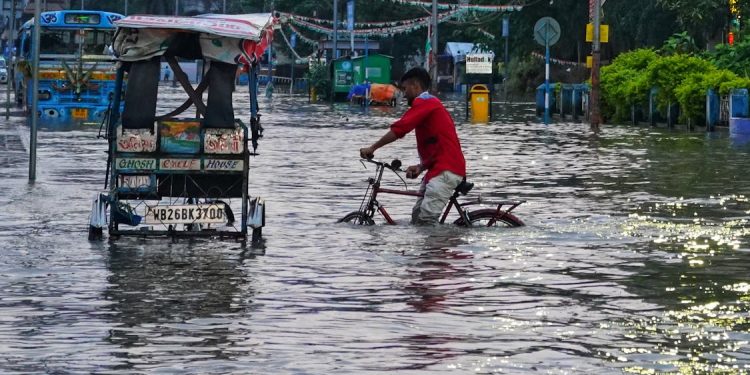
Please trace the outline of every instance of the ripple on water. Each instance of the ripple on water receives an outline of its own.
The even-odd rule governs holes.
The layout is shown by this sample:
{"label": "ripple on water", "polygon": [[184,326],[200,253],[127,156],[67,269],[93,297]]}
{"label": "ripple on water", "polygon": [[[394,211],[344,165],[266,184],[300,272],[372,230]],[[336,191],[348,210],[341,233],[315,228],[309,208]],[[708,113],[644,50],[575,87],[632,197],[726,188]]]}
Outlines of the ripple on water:
{"label": "ripple on water", "polygon": [[[265,255],[246,252],[231,242],[120,239],[116,242],[88,243],[85,234],[90,200],[103,186],[106,160],[95,128],[39,133],[39,174],[35,185],[26,182],[25,131],[19,121],[0,125],[0,236],[4,249],[0,277],[0,367],[3,373],[241,373],[254,372],[295,373],[503,373],[745,373],[750,371],[748,259],[747,150],[726,138],[634,127],[606,127],[600,135],[591,135],[583,123],[536,124],[529,105],[498,106],[499,119],[488,125],[464,124],[462,97],[446,101],[456,120],[474,188],[486,198],[516,198],[529,200],[515,211],[529,226],[507,230],[411,227],[407,225],[362,227],[335,224],[336,219],[357,208],[370,170],[357,161],[358,148],[379,137],[404,108],[371,108],[368,113],[345,105],[308,105],[302,98],[275,97],[272,103],[261,100],[265,133],[258,156],[251,158],[251,193],[268,199]],[[379,158],[417,162],[413,134],[377,152]],[[412,200],[384,195],[380,201],[403,225],[408,221]],[[235,101],[241,118],[247,118],[247,100]],[[383,181],[396,189],[401,181],[389,174]],[[176,95],[159,103],[166,108],[179,102]]]}

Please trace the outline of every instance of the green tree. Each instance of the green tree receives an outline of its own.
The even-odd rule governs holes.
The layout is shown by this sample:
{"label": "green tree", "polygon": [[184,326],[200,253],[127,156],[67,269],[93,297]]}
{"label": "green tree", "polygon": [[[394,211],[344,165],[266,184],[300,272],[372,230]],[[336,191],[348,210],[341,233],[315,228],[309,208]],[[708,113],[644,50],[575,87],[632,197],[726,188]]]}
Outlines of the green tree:
{"label": "green tree", "polygon": [[686,31],[697,40],[700,45],[705,46],[707,42],[718,39],[725,28],[726,22],[729,16],[729,9],[727,0],[656,0],[657,4],[668,10],[674,11],[677,17],[677,22],[681,26],[682,31]]}

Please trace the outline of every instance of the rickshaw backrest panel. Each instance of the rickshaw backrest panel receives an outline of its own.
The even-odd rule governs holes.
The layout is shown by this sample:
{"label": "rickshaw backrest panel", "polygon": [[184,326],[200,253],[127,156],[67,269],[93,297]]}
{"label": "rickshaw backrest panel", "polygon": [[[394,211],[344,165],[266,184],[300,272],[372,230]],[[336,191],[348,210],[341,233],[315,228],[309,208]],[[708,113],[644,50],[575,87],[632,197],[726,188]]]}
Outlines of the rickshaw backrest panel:
{"label": "rickshaw backrest panel", "polygon": [[132,62],[130,66],[129,77],[125,95],[124,110],[122,117],[122,125],[124,129],[136,129],[149,128],[153,127],[156,110],[159,77],[160,71],[160,57],[155,57],[145,61]]}
{"label": "rickshaw backrest panel", "polygon": [[208,73],[209,92],[207,102],[206,116],[204,126],[208,128],[234,128],[234,113],[232,101],[232,96],[234,85],[234,80],[237,69],[237,65],[216,61],[211,61]]}
{"label": "rickshaw backrest panel", "polygon": [[201,50],[199,34],[195,33],[188,33],[185,32],[181,33],[176,33],[170,38],[168,47],[164,55],[187,59],[188,60],[192,60],[203,59],[203,55]]}

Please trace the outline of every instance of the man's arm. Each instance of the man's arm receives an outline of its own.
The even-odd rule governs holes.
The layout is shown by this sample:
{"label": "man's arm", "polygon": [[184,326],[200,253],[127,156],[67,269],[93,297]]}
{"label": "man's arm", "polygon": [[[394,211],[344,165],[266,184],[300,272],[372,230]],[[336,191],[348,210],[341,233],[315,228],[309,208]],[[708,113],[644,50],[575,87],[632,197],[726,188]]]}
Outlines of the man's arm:
{"label": "man's arm", "polygon": [[389,131],[372,145],[368,147],[362,148],[360,150],[360,156],[363,158],[370,159],[374,157],[374,152],[378,149],[399,139],[399,138],[393,131]]}
{"label": "man's arm", "polygon": [[424,103],[417,99],[411,108],[397,121],[391,125],[391,130],[375,143],[369,147],[360,148],[360,156],[363,158],[372,158],[376,149],[391,143],[400,138],[401,138],[414,129],[426,119],[431,113],[435,106]]}

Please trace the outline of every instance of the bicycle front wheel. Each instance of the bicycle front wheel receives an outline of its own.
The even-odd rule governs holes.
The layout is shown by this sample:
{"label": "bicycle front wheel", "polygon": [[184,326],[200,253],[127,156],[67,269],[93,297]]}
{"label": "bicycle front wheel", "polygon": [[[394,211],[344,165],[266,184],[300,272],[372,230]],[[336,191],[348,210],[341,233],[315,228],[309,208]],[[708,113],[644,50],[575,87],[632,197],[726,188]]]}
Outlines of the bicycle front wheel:
{"label": "bicycle front wheel", "polygon": [[358,225],[374,225],[374,220],[365,213],[360,211],[356,211],[348,214],[338,221],[340,223],[348,223]]}
{"label": "bicycle front wheel", "polygon": [[[467,213],[471,226],[482,227],[518,227],[526,225],[521,220],[512,214],[504,211],[498,211],[495,209],[478,209],[480,210],[471,211]],[[462,217],[453,222],[455,224],[461,226],[467,226]]]}

